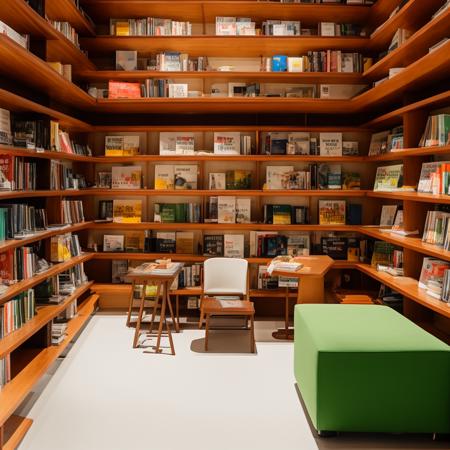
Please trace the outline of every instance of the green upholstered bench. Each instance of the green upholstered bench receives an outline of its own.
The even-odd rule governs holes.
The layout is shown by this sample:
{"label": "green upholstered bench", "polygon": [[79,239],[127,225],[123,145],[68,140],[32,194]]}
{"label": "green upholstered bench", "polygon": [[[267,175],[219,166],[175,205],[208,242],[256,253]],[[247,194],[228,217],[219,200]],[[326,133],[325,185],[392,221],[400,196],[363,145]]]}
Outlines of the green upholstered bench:
{"label": "green upholstered bench", "polygon": [[314,426],[320,433],[344,431],[350,432],[450,433],[450,347],[393,310],[385,306],[355,305],[310,305],[295,306],[295,324],[294,363],[295,375],[300,392]]}

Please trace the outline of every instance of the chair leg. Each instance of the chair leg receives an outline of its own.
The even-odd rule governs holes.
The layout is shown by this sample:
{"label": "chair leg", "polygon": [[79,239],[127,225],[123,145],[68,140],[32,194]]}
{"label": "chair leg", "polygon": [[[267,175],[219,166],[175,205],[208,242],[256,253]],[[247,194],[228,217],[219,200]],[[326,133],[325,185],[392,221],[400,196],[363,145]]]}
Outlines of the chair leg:
{"label": "chair leg", "polygon": [[199,321],[198,328],[201,329],[203,324],[204,318],[204,314],[202,309],[203,305],[203,293],[200,297],[200,317]]}
{"label": "chair leg", "polygon": [[209,322],[210,316],[208,313],[206,316],[205,334],[205,351],[208,351],[208,347],[209,331]]}
{"label": "chair leg", "polygon": [[254,317],[252,314],[250,317],[250,339],[251,343],[250,344],[251,352],[254,353],[255,353],[256,349],[255,348],[255,342],[254,323]]}

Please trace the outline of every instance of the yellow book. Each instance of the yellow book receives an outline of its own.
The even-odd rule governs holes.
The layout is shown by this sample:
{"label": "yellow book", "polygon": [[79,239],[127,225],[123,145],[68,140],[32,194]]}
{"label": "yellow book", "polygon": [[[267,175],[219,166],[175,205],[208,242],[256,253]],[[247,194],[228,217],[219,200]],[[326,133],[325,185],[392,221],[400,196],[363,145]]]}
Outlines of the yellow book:
{"label": "yellow book", "polygon": [[117,223],[141,223],[142,211],[142,200],[113,200],[113,221]]}
{"label": "yellow book", "polygon": [[120,149],[121,150],[115,149],[106,149],[105,152],[105,156],[125,156],[124,153],[124,151]]}
{"label": "yellow book", "polygon": [[116,36],[128,36],[130,35],[130,31],[129,22],[127,21],[117,21],[115,24]]}
{"label": "yellow book", "polygon": [[144,250],[144,243],[145,237],[143,231],[126,231],[125,234],[125,252],[139,252]]}

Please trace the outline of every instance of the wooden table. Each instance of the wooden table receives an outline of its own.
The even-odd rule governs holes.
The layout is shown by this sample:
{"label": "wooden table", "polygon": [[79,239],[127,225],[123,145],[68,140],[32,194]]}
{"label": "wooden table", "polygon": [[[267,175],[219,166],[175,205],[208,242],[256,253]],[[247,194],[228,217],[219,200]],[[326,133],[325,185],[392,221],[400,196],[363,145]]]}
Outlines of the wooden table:
{"label": "wooden table", "polygon": [[[333,264],[333,259],[325,255],[313,255],[309,256],[296,257],[295,260],[303,264],[302,268],[295,272],[275,271],[271,272],[273,276],[280,276],[292,278],[298,278],[297,304],[302,303],[323,303],[325,298],[324,291],[324,277]],[[285,328],[273,332],[272,336],[277,339],[287,339],[292,340],[294,336],[294,330],[289,327],[289,299],[286,295],[285,308]]]}
{"label": "wooden table", "polygon": [[[151,333],[155,317],[161,296],[162,300],[159,325],[158,327],[157,342],[155,348],[156,353],[162,353],[160,346],[164,326],[169,339],[170,346],[172,355],[175,355],[175,351],[170,326],[166,318],[166,307],[168,307],[176,332],[179,332],[178,326],[174,316],[170,298],[169,289],[174,280],[182,269],[182,264],[175,273],[168,275],[157,275],[149,273],[147,274],[129,272],[126,277],[131,280],[133,286],[131,296],[133,296],[134,290],[134,286],[137,284],[143,287],[133,344],[133,348],[137,348],[140,333],[145,300],[146,285],[157,285],[157,291],[152,313],[150,328]],[[130,300],[130,308],[132,304],[132,297]]]}

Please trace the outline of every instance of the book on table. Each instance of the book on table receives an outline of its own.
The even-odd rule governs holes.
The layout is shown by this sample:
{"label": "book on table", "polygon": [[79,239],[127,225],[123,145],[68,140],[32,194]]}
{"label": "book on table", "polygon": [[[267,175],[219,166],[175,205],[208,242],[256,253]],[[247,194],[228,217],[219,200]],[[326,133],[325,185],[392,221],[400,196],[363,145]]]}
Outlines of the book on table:
{"label": "book on table", "polygon": [[132,269],[128,273],[128,275],[146,275],[169,276],[174,275],[183,267],[183,263],[175,262],[170,261],[172,260],[158,260],[155,262],[147,262],[140,265]]}
{"label": "book on table", "polygon": [[270,263],[268,267],[267,271],[271,276],[274,271],[285,272],[290,272],[294,273],[298,271],[303,268],[303,264],[297,259],[290,256],[276,256]]}

